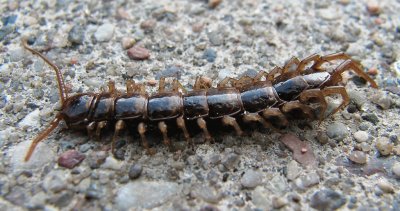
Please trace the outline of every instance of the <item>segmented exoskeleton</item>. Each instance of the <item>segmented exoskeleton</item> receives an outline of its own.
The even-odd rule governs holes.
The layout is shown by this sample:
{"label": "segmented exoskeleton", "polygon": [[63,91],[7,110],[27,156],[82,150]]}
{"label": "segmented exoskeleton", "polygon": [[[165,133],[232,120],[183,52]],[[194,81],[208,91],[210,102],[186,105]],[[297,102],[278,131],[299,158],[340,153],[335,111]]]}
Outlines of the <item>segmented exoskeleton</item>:
{"label": "segmented exoskeleton", "polygon": [[[185,140],[190,143],[190,135],[186,126],[187,121],[194,121],[202,131],[206,140],[211,140],[211,136],[207,127],[207,119],[221,120],[224,125],[233,127],[238,135],[242,135],[243,131],[237,121],[240,117],[242,122],[258,122],[267,127],[279,127],[288,125],[294,111],[311,120],[317,119],[321,122],[326,117],[337,112],[349,103],[349,98],[344,87],[338,85],[342,80],[341,74],[345,71],[351,70],[369,82],[373,88],[378,88],[377,84],[366,74],[362,70],[359,65],[344,53],[337,53],[325,56],[313,55],[301,61],[294,57],[282,68],[277,67],[269,72],[260,71],[256,77],[245,76],[239,79],[226,78],[220,82],[216,88],[211,87],[211,83],[202,77],[197,78],[192,91],[186,91],[176,79],[172,82],[172,90],[165,90],[165,78],[160,78],[158,93],[150,96],[145,92],[144,85],[128,80],[126,84],[127,89],[125,93],[116,90],[114,82],[110,81],[108,85],[108,91],[97,93],[84,93],[68,96],[60,70],[42,54],[28,46],[24,39],[23,45],[26,49],[40,57],[53,68],[56,73],[62,106],[61,110],[47,128],[40,133],[33,141],[26,156],[25,161],[29,160],[37,144],[48,136],[58,125],[60,121],[64,120],[70,129],[86,129],[90,135],[100,136],[101,131],[109,124],[115,124],[115,129],[112,144],[113,150],[116,138],[125,127],[132,124],[136,125],[143,146],[149,154],[153,153],[149,146],[145,136],[147,125],[152,124],[157,126],[163,137],[163,143],[170,145],[167,122],[176,121],[177,127],[182,130]],[[326,114],[327,104],[325,96],[339,94],[342,98],[342,103],[329,114]],[[321,65],[334,60],[345,60],[330,73],[325,70]],[[308,103],[316,101],[319,105],[319,113],[315,111]],[[295,65],[295,70],[289,70]],[[310,67],[306,66],[312,63]]]}

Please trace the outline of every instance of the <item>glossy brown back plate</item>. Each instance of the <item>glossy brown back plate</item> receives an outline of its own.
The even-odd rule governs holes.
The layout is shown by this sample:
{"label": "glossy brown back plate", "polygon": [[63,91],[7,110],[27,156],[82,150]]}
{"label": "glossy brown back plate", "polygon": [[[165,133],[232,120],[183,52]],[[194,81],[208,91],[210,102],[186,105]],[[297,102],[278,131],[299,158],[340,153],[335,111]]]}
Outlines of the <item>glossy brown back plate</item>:
{"label": "glossy brown back plate", "polygon": [[132,94],[134,95],[126,96],[122,96],[118,98],[115,102],[115,119],[119,120],[122,119],[134,119],[139,118],[147,116],[146,115],[147,96],[139,94]]}
{"label": "glossy brown back plate", "polygon": [[149,120],[155,121],[175,118],[182,115],[183,113],[183,104],[181,94],[178,92],[168,92],[164,93],[161,93],[154,95],[149,98],[147,106],[148,116]]}
{"label": "glossy brown back plate", "polygon": [[217,88],[215,89],[211,89],[207,90],[207,102],[209,106],[209,118],[213,119],[217,118],[221,118],[226,115],[231,116],[236,114],[242,111],[243,110],[243,106],[240,99],[240,94],[238,90],[234,88]]}
{"label": "glossy brown back plate", "polygon": [[209,112],[209,108],[207,102],[206,90],[196,90],[198,91],[193,91],[189,92],[183,96],[184,113],[184,117],[189,120],[194,119],[201,118],[199,117],[207,116]]}

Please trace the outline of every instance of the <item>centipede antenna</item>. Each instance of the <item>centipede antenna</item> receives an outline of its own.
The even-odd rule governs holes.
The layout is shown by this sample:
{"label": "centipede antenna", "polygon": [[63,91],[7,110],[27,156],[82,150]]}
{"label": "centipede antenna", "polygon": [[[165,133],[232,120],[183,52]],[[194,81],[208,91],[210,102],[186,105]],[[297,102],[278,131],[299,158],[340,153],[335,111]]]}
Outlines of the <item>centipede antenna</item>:
{"label": "centipede antenna", "polygon": [[59,123],[62,119],[60,116],[57,116],[44,131],[41,132],[32,142],[26,155],[24,159],[25,162],[29,161],[30,158],[35,149],[39,142],[40,142],[46,138],[58,125]]}
{"label": "centipede antenna", "polygon": [[45,56],[36,50],[33,49],[28,46],[27,42],[27,38],[26,37],[22,39],[22,43],[23,47],[29,51],[33,54],[37,55],[41,58],[49,65],[53,68],[56,74],[57,81],[58,83],[58,87],[60,95],[60,99],[63,106],[65,101],[68,97],[68,95],[65,86],[62,74],[58,67],[53,63]]}

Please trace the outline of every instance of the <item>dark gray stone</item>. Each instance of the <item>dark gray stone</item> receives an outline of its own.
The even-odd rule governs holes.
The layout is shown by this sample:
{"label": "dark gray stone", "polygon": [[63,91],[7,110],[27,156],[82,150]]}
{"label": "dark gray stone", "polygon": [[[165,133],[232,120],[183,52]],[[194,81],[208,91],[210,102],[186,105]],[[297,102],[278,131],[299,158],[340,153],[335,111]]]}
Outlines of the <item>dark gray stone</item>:
{"label": "dark gray stone", "polygon": [[141,174],[143,169],[141,165],[139,164],[133,164],[130,168],[128,174],[130,179],[135,179],[139,178]]}
{"label": "dark gray stone", "polygon": [[337,192],[330,189],[326,189],[315,192],[310,199],[310,206],[315,209],[320,210],[326,211],[335,210],[343,206],[346,202],[346,198],[341,194]]}
{"label": "dark gray stone", "polygon": [[68,41],[72,43],[73,44],[79,45],[83,44],[85,37],[85,28],[83,26],[79,25],[74,25],[70,31],[69,30],[68,37]]}
{"label": "dark gray stone", "polygon": [[207,49],[206,49],[203,54],[203,57],[202,58],[207,60],[207,61],[211,63],[214,62],[217,56],[217,52],[213,49],[209,49],[211,48]]}

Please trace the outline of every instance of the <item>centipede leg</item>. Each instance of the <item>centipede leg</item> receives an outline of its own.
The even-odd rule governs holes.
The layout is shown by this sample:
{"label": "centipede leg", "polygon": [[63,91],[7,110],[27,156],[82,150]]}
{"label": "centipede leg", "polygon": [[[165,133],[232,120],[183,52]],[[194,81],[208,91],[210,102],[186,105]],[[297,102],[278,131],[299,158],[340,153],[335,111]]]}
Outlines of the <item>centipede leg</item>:
{"label": "centipede leg", "polygon": [[358,75],[370,83],[373,88],[378,88],[378,86],[375,81],[371,78],[361,69],[359,65],[352,60],[349,59],[340,64],[333,72],[330,79],[322,85],[325,86],[333,86],[338,84],[342,79],[341,75],[344,71],[348,70],[352,70]]}
{"label": "centipede leg", "polygon": [[158,93],[161,93],[165,91],[165,77],[161,77],[159,81],[159,84]]}
{"label": "centipede leg", "polygon": [[196,90],[207,89],[211,88],[212,84],[212,81],[209,79],[202,76],[198,76],[196,79],[193,89]]}
{"label": "centipede leg", "polygon": [[138,127],[138,131],[141,138],[141,142],[143,147],[146,149],[147,153],[147,154],[151,155],[155,154],[154,150],[152,150],[149,146],[148,142],[145,136],[146,129],[146,125],[142,122],[140,123],[139,123]]}
{"label": "centipede leg", "polygon": [[226,125],[232,126],[235,130],[237,135],[240,136],[244,135],[243,134],[243,132],[240,127],[235,118],[228,116],[224,116],[222,119],[223,124]]}
{"label": "centipede leg", "polygon": [[[300,115],[304,114],[308,119],[313,119],[314,117],[314,115],[311,108],[308,106],[303,104],[297,100],[295,101],[286,102],[281,108],[281,111],[285,114],[289,114],[289,113],[299,109],[302,113]],[[297,116],[297,114],[293,115],[292,116],[292,117],[297,118],[301,118],[301,116]]]}
{"label": "centipede leg", "polygon": [[228,83],[229,85],[230,83],[231,87],[234,87],[234,83],[235,84],[237,80],[233,78],[227,77],[225,78],[221,81],[218,83],[217,87],[219,88],[223,88],[228,87]]}
{"label": "centipede leg", "polygon": [[182,116],[181,116],[177,118],[177,124],[179,128],[183,131],[183,133],[188,145],[191,145],[192,144],[189,133],[188,132],[186,127],[185,122]]}
{"label": "centipede leg", "polygon": [[167,126],[164,121],[161,121],[158,123],[158,127],[161,132],[163,136],[163,141],[164,145],[169,146],[171,145],[170,139],[168,137],[167,130]]}
{"label": "centipede leg", "polygon": [[319,89],[311,89],[302,92],[299,97],[299,101],[302,103],[307,103],[312,99],[317,99],[318,101],[321,105],[321,109],[319,119],[319,126],[323,120],[324,119],[327,107],[328,106],[324,96],[324,93]]}
{"label": "centipede leg", "polygon": [[345,88],[341,86],[335,86],[331,87],[327,87],[322,90],[322,91],[325,97],[330,95],[337,94],[341,95],[342,99],[342,103],[333,111],[327,115],[327,117],[334,114],[340,110],[348,105],[350,101],[350,99]]}
{"label": "centipede leg", "polygon": [[[351,57],[346,54],[342,52],[338,53],[335,53],[323,56],[311,66],[311,69],[318,70],[319,70],[322,65],[322,64],[335,60],[352,60],[354,62],[351,58]],[[361,65],[358,63],[357,61],[357,65]]]}
{"label": "centipede leg", "polygon": [[246,122],[258,122],[262,124],[265,128],[275,129],[275,127],[274,127],[264,119],[257,113],[247,113],[249,114],[244,114],[243,117],[243,121]]}
{"label": "centipede leg", "polygon": [[179,90],[180,89],[181,89],[183,93],[187,93],[187,91],[180,82],[176,79],[173,80],[172,91],[174,92],[178,92]]}
{"label": "centipede leg", "polygon": [[207,142],[211,142],[212,139],[210,134],[207,128],[207,126],[205,120],[202,118],[198,118],[197,121],[198,126],[202,129],[204,134],[204,138],[205,138]]}
{"label": "centipede leg", "polygon": [[[280,75],[275,78],[274,77],[273,83],[275,84],[286,80],[295,76],[296,76],[297,72],[295,71],[300,63],[300,61],[298,58],[294,57],[292,57],[284,66],[278,73],[280,73]],[[293,65],[296,65],[296,68],[293,67]]]}
{"label": "centipede leg", "polygon": [[261,113],[263,117],[275,127],[280,127],[278,128],[287,127],[289,124],[289,122],[285,116],[279,109],[280,108],[268,108]]}
{"label": "centipede leg", "polygon": [[304,71],[305,66],[309,63],[312,62],[314,62],[313,66],[315,63],[316,65],[316,63],[321,61],[321,56],[317,54],[314,54],[304,59],[299,63],[295,72],[298,74],[296,75],[301,75]]}
{"label": "centipede leg", "polygon": [[29,161],[29,160],[33,153],[35,149],[39,142],[43,141],[58,125],[62,118],[60,117],[62,116],[57,116],[50,124],[47,128],[40,133],[32,142],[29,148],[24,160],[25,162]]}
{"label": "centipede leg", "polygon": [[96,122],[90,122],[86,127],[89,138],[91,138],[95,135],[93,134],[96,128]]}
{"label": "centipede leg", "polygon": [[120,133],[125,127],[125,122],[122,120],[118,120],[115,125],[115,129],[111,145],[111,150],[114,154],[115,148],[115,146],[116,140]]}
{"label": "centipede leg", "polygon": [[103,128],[104,129],[107,125],[107,121],[100,121],[102,122],[98,122],[97,125],[95,133],[96,140],[99,141],[101,136],[101,132]]}
{"label": "centipede leg", "polygon": [[134,80],[127,80],[126,83],[126,90],[128,95],[131,95],[135,93],[136,89],[136,85]]}

